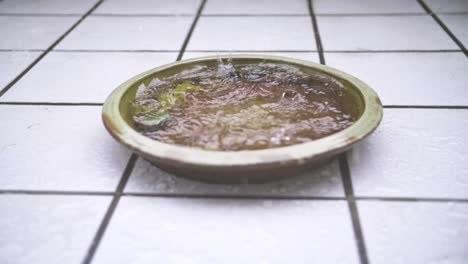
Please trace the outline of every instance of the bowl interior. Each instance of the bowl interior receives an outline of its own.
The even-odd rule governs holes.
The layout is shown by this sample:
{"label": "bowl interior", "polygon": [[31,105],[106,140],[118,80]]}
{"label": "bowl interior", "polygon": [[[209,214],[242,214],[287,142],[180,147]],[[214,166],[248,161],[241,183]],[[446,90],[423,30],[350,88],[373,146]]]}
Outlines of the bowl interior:
{"label": "bowl interior", "polygon": [[[345,111],[353,113],[356,116],[361,117],[362,113],[364,112],[365,106],[363,95],[358,88],[347,80],[336,75],[332,75],[320,69],[306,66],[302,64],[289,61],[285,61],[280,59],[254,58],[236,58],[234,57],[229,59],[233,65],[240,64],[272,63],[278,63],[290,65],[297,67],[306,73],[314,74],[319,73],[334,79],[342,83],[344,87],[348,92],[351,99],[347,101],[342,106]],[[155,78],[164,78],[173,75],[197,65],[215,66],[220,62],[215,58],[184,64],[181,64],[160,70],[144,76],[131,84],[122,97],[119,106],[120,114],[128,125],[133,128],[135,128],[135,126],[131,116],[130,106],[135,97],[138,87],[142,84],[147,85]]]}

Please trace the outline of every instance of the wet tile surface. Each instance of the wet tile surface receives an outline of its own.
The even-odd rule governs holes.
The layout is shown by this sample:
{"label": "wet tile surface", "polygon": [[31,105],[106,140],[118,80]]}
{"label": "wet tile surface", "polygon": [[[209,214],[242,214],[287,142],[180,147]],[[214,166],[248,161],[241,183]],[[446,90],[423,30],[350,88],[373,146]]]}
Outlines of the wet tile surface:
{"label": "wet tile surface", "polygon": [[[48,55],[10,90],[0,100],[1,101],[44,102],[70,102],[81,103],[85,102],[98,103],[103,103],[108,95],[123,82],[140,73],[163,64],[172,62],[177,58],[177,53],[133,53],[111,52],[102,53],[90,52],[53,52]],[[86,79],[81,77],[86,75]]]}
{"label": "wet tile surface", "polygon": [[314,9],[316,14],[394,14],[417,13],[425,13],[424,9],[419,5],[417,1],[399,0],[390,1],[382,0],[350,0],[346,1],[334,0],[314,0]]}
{"label": "wet tile surface", "polygon": [[328,65],[345,71],[354,75],[365,82],[378,92],[384,105],[468,105],[468,62],[465,56],[461,51],[454,53],[326,53],[325,58]]}
{"label": "wet tile surface", "polygon": [[[167,263],[260,263],[284,263],[288,262],[301,263],[319,262],[336,263],[357,263],[358,260],[354,249],[353,236],[346,204],[340,201],[296,201],[196,199],[146,198],[125,197],[121,202],[102,242],[101,248],[96,256],[95,263],[127,263],[132,261],[140,263],[153,263],[154,259]],[[130,228],[127,223],[133,223]]]}
{"label": "wet tile surface", "polygon": [[355,16],[344,16],[336,17],[318,16],[317,19],[322,40],[325,51],[334,50],[427,50],[458,49],[458,47],[430,16],[363,16],[359,17]]}
{"label": "wet tile surface", "polygon": [[2,132],[2,141],[0,145],[0,163],[2,177],[0,177],[0,190],[64,190],[99,191],[114,191],[129,157],[128,152],[111,138],[104,129],[101,120],[100,107],[88,106],[75,107],[57,106],[20,106],[0,105],[0,120],[11,120],[11,122],[0,122],[0,131],[9,131],[6,133]]}
{"label": "wet tile surface", "polygon": [[29,64],[33,62],[42,52],[0,52],[0,72],[2,73],[0,76],[0,89],[2,89],[8,84],[16,78],[21,72],[27,68]]}
{"label": "wet tile surface", "polygon": [[[255,51],[260,50],[316,50],[314,36],[310,17],[201,17],[190,41],[187,50],[253,50]],[[232,32],[238,33],[234,38]]]}
{"label": "wet tile surface", "polygon": [[51,45],[75,23],[80,18],[77,16],[64,17],[18,16],[0,16],[0,35],[5,36],[0,43],[0,49],[46,49]]}
{"label": "wet tile surface", "polygon": [[98,14],[126,14],[130,15],[147,14],[192,14],[196,13],[201,2],[201,0],[180,0],[176,1],[156,0],[139,0],[135,1],[117,0],[107,0],[93,13]]}
{"label": "wet tile surface", "polygon": [[307,15],[309,14],[307,1],[297,0],[269,0],[271,1],[263,0],[250,1],[248,0],[208,0],[204,10],[203,14],[253,14],[251,15],[260,14],[296,14]]}
{"label": "wet tile surface", "polygon": [[467,29],[468,21],[468,14],[464,14],[466,15],[440,15],[440,18],[445,24],[449,29],[466,48],[468,45],[468,33]]}
{"label": "wet tile surface", "polygon": [[468,128],[468,110],[438,109],[386,109],[382,123],[374,135],[357,146],[353,148],[349,156],[355,194],[359,196],[388,197],[418,197],[441,198],[468,198],[468,176],[468,164],[466,160],[468,152],[466,132]]}
{"label": "wet tile surface", "polygon": [[431,9],[433,11],[437,13],[440,12],[468,12],[468,2],[465,0],[452,0],[448,1],[442,0],[424,0],[424,1]]}
{"label": "wet tile surface", "polygon": [[226,56],[230,55],[261,54],[273,56],[279,56],[293,58],[310,61],[314,62],[319,63],[319,61],[318,52],[257,52],[253,53],[245,52],[185,52],[183,58],[183,59],[187,59],[192,58],[204,56],[218,56],[222,55]]}
{"label": "wet tile surface", "polygon": [[56,47],[59,49],[74,50],[72,49],[85,50],[172,50],[176,51],[180,49],[192,21],[191,17],[103,17],[91,16],[84,21]]}
{"label": "wet tile surface", "polygon": [[5,14],[77,14],[81,15],[87,12],[98,1],[94,0],[82,0],[78,1],[72,0],[50,0],[46,1],[26,0],[4,0],[0,2],[0,13]]}
{"label": "wet tile surface", "polygon": [[0,220],[0,263],[54,263],[58,264],[65,263],[81,263],[86,254],[90,244],[110,202],[110,197],[62,196],[41,196],[7,195],[0,195],[0,209],[2,213]]}
{"label": "wet tile surface", "polygon": [[364,236],[368,245],[368,253],[371,263],[445,263],[460,264],[465,263],[468,256],[468,252],[465,246],[468,242],[468,226],[464,223],[468,222],[468,206],[465,202],[461,204],[451,203],[403,202],[392,202],[360,201],[358,205],[362,221]]}

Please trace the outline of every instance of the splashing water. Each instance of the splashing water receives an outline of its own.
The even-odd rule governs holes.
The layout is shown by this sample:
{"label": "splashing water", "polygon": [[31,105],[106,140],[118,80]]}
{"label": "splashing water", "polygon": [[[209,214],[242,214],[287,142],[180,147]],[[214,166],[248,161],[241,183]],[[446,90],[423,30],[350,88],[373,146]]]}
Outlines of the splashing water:
{"label": "splashing water", "polygon": [[234,64],[230,61],[225,62],[220,59],[215,66],[204,66],[198,65],[174,75],[161,79],[153,79],[147,86],[141,85],[132,104],[133,119],[138,130],[144,135],[159,141],[213,150],[233,151],[263,149],[297,144],[321,138],[344,129],[352,124],[358,117],[358,109],[353,106],[351,96],[341,82],[327,75],[318,72],[306,73],[297,67],[278,63]]}

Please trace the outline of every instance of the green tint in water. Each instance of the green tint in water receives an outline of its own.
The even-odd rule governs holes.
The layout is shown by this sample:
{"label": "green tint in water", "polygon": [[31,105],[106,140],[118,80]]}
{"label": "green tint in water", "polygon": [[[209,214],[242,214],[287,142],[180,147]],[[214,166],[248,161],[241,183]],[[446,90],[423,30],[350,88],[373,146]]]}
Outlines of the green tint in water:
{"label": "green tint in water", "polygon": [[337,79],[320,73],[305,73],[296,67],[282,64],[266,63],[233,65],[220,62],[216,67],[196,66],[191,69],[163,79],[154,79],[148,86],[140,85],[132,106],[132,116],[138,130],[143,134],[153,139],[168,143],[197,147],[205,149],[230,151],[263,149],[297,144],[321,138],[344,129],[352,124],[359,116],[358,110],[351,104],[352,96]]}

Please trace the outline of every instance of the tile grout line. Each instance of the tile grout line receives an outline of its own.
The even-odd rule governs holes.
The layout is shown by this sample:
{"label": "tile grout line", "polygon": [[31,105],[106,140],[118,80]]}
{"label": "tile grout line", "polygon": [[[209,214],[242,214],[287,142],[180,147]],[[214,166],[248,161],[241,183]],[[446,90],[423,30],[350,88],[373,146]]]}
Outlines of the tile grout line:
{"label": "tile grout line", "polygon": [[428,14],[424,12],[401,13],[388,13],[382,12],[384,13],[329,13],[315,14],[316,16],[333,17],[387,17],[391,16],[392,17],[397,16],[401,17],[410,16],[427,16]]}
{"label": "tile grout line", "polygon": [[128,50],[117,50],[119,49],[113,50],[107,50],[81,49],[56,49],[51,52],[58,53],[65,53],[69,52],[71,53],[75,52],[80,53],[78,52],[87,53],[85,52],[92,53],[150,53],[154,52],[167,53],[165,52],[177,53],[180,51],[178,50],[152,50],[148,49]]}
{"label": "tile grout line", "polygon": [[[310,14],[302,13],[227,13],[225,14],[221,13],[213,13],[209,14],[202,14],[201,17],[305,17]],[[315,14],[316,16],[333,17],[367,17],[371,16],[375,17],[398,16],[426,16],[431,14],[424,12],[400,13],[386,13],[321,13]],[[183,13],[178,14],[166,13],[155,14],[147,13],[131,14],[131,13],[97,13],[89,15],[95,17],[189,17],[194,16],[197,14]],[[83,15],[79,13],[0,13],[0,16],[11,17],[75,17]],[[448,15],[466,15],[468,12],[463,11],[459,12],[440,12],[437,14]]]}
{"label": "tile grout line", "polygon": [[204,14],[200,16],[205,17],[306,17],[309,15],[306,13],[299,13],[295,14],[291,13],[282,13],[284,14],[277,13],[279,14],[271,13],[260,13],[256,14],[242,13],[230,13],[226,14],[218,13],[212,13],[210,14]]}
{"label": "tile grout line", "polygon": [[157,14],[143,14],[145,13],[139,14],[134,14],[114,13],[96,13],[91,15],[91,16],[96,17],[192,17],[197,15],[195,14],[184,13],[176,14],[165,13]]}
{"label": "tile grout line", "polygon": [[388,197],[368,196],[362,196],[358,197],[355,197],[356,200],[363,201],[370,201],[391,202],[422,202],[453,203],[468,203],[468,198],[441,198],[419,197]]}
{"label": "tile grout line", "polygon": [[76,191],[72,190],[68,191],[46,190],[32,190],[10,189],[6,189],[4,190],[0,189],[0,195],[3,194],[11,194],[32,195],[68,195],[75,196],[73,195],[82,196],[111,196],[115,194],[115,192],[95,191]]}
{"label": "tile grout line", "polygon": [[93,5],[91,9],[90,9],[77,21],[63,34],[54,42],[39,56],[27,67],[14,79],[3,88],[0,92],[0,98],[9,90],[26,74],[38,63],[55,47],[70,33],[87,17],[101,4],[103,0],[99,0]]}
{"label": "tile grout line", "polygon": [[346,199],[348,204],[356,242],[360,260],[360,264],[368,264],[369,261],[361,224],[355,197],[354,194],[351,177],[349,166],[348,164],[346,152],[339,155],[339,163],[343,184],[345,191]]}
{"label": "tile grout line", "polygon": [[[361,264],[368,264],[369,262],[365,243],[363,235],[360,221],[358,211],[355,200],[352,185],[350,172],[346,156],[346,153],[342,153],[339,157],[340,172],[342,180],[346,198],[350,214],[354,235],[356,245],[359,259]],[[320,64],[326,65],[323,48],[317,21],[314,12],[313,4],[313,0],[307,0],[312,21],[314,30],[317,47],[319,54]]]}
{"label": "tile grout line", "polygon": [[8,102],[0,102],[0,105],[20,105],[29,106],[27,105],[34,106],[83,106],[101,106],[104,104],[102,103],[90,103],[84,102],[86,103],[74,102],[20,102],[14,101]]}
{"label": "tile grout line", "polygon": [[[428,50],[414,50],[408,49],[410,50],[332,50],[322,51],[325,53],[462,53],[464,52],[460,49]],[[121,50],[117,49],[113,50],[107,50],[103,49],[99,50],[91,49],[54,49],[49,52],[56,53],[66,52],[75,53],[85,52],[92,53],[145,53],[158,52],[163,53],[168,52],[179,53],[180,50]],[[243,52],[247,53],[264,52],[271,52],[302,53],[306,53],[319,52],[316,50],[187,50],[184,52],[203,52],[207,53],[232,52],[239,53]],[[44,52],[44,49],[0,49],[0,52]]]}
{"label": "tile grout line", "polygon": [[[299,200],[320,201],[324,200],[339,201],[344,201],[348,198],[337,196],[311,196],[289,195],[282,196],[272,195],[258,195],[220,194],[208,194],[186,193],[154,193],[132,192],[121,192],[120,196],[135,197],[170,198],[218,199],[239,199],[262,200],[268,199],[277,200]],[[72,196],[114,196],[118,192],[94,191],[75,191],[39,190],[4,189],[0,190],[0,195],[35,195]],[[393,202],[422,202],[445,203],[468,203],[468,198],[453,198],[419,197],[395,197],[373,196],[354,196],[355,201],[370,201]]]}
{"label": "tile grout line", "polygon": [[91,263],[101,241],[113,215],[115,211],[119,201],[123,193],[123,191],[137,160],[138,156],[135,154],[131,154],[130,158],[123,173],[112,199],[112,200],[103,218],[95,235],[84,259],[82,262],[83,264],[87,264]]}
{"label": "tile grout line", "polygon": [[458,105],[384,105],[383,108],[388,109],[468,109],[468,106]]}
{"label": "tile grout line", "polygon": [[450,30],[443,22],[438,16],[438,15],[434,13],[426,3],[422,0],[417,0],[418,2],[421,6],[427,13],[429,15],[436,21],[439,25],[449,36],[457,45],[462,50],[466,57],[468,57],[468,52],[464,45],[462,43]]}
{"label": "tile grout line", "polygon": [[190,40],[194,30],[197,24],[207,0],[202,0],[202,1],[198,9],[195,17],[193,21],[185,38],[176,60],[176,61],[180,61],[182,58],[185,52],[187,46]]}
{"label": "tile grout line", "polygon": [[62,13],[64,14],[58,13],[0,13],[0,17],[78,17],[83,15],[84,14],[76,13]]}
{"label": "tile grout line", "polygon": [[421,50],[410,49],[406,50],[328,50],[323,52],[326,53],[458,53],[462,53],[464,52],[460,49],[452,49],[432,50]]}
{"label": "tile grout line", "polygon": [[0,52],[43,52],[47,49],[0,49]]}
{"label": "tile grout line", "polygon": [[[105,233],[122,195],[123,195],[124,189],[135,166],[138,156],[134,152],[131,156],[123,173],[115,194],[103,219],[88,250],[87,254],[84,259],[82,263],[85,264],[89,264],[91,263],[96,252]],[[207,0],[202,0],[202,1],[197,11],[197,13],[187,34],[176,60],[177,61],[181,60],[190,39],[198,21]]]}
{"label": "tile grout line", "polygon": [[313,2],[313,0],[306,0],[308,3],[309,14],[311,19],[311,21],[313,28],[316,43],[316,47],[318,52],[320,64],[326,65],[325,64],[325,60],[323,51],[323,47],[321,39],[317,21],[316,17],[314,13]]}

